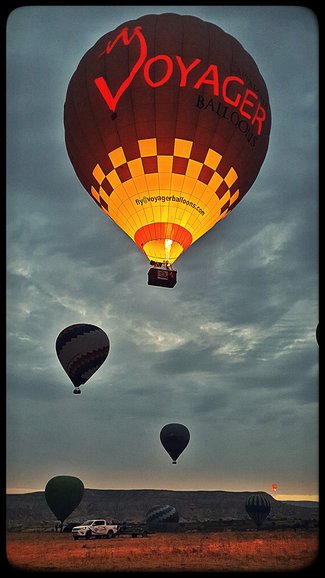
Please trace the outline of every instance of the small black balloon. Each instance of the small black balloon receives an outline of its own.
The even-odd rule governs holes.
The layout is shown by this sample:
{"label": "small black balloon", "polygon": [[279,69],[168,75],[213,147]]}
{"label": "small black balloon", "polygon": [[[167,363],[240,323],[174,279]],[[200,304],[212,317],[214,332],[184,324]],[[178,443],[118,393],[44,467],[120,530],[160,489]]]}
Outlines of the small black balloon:
{"label": "small black balloon", "polygon": [[177,459],[184,450],[188,444],[190,439],[190,433],[187,427],[182,424],[175,423],[165,424],[160,433],[160,439],[163,446],[174,462],[171,463],[176,464]]}

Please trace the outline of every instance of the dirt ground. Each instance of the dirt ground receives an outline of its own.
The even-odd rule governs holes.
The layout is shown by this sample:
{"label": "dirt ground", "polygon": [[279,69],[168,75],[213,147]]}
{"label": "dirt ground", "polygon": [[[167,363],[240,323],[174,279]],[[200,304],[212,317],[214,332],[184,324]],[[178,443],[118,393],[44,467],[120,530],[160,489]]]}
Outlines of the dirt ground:
{"label": "dirt ground", "polygon": [[318,560],[318,534],[316,530],[310,531],[273,530],[267,531],[199,533],[152,534],[145,538],[139,537],[120,536],[110,540],[104,539],[81,540],[73,541],[71,534],[30,532],[20,533],[7,533],[6,539],[7,571],[12,572],[19,570],[38,572],[168,572],[190,571],[211,572],[268,572],[314,570]]}

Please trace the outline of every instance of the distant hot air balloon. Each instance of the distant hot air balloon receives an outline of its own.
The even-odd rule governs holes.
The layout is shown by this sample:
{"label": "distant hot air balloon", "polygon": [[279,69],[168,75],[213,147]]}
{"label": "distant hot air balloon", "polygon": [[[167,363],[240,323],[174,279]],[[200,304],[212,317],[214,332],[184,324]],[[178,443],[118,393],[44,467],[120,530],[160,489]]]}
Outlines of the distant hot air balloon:
{"label": "distant hot air balloon", "polygon": [[83,483],[79,478],[72,476],[61,475],[51,478],[47,483],[45,489],[45,498],[49,507],[61,524],[61,530],[64,521],[76,508],[82,500],[84,489]]}
{"label": "distant hot air balloon", "polygon": [[56,340],[56,350],[58,358],[62,366],[71,380],[75,388],[73,393],[80,394],[80,385],[85,384],[88,380],[100,367],[104,362],[108,355],[110,347],[109,338],[103,330],[94,325],[83,323],[79,323],[67,327],[61,331]]}
{"label": "distant hot air balloon", "polygon": [[260,527],[269,514],[271,510],[270,503],[266,497],[262,494],[256,493],[258,494],[253,494],[248,497],[246,501],[245,507],[246,511],[251,518],[255,521],[257,527]]}
{"label": "distant hot air balloon", "polygon": [[319,346],[319,322],[316,327],[316,339]]}
{"label": "distant hot air balloon", "polygon": [[83,56],[69,83],[64,109],[65,140],[68,154],[79,180],[103,212],[123,230],[155,266],[148,272],[148,284],[172,287],[176,284],[176,272],[171,267],[181,254],[222,219],[228,215],[250,189],[257,177],[267,152],[271,125],[271,113],[266,85],[254,60],[237,40],[217,26],[193,16],[165,13],[146,15],[120,25],[100,38]]}
{"label": "distant hot air balloon", "polygon": [[278,488],[278,484],[277,483],[273,483],[272,485],[272,489],[275,493],[276,492]]}
{"label": "distant hot air balloon", "polygon": [[175,507],[168,505],[156,505],[149,509],[146,515],[145,520],[148,525],[152,526],[157,526],[161,524],[170,523],[177,523],[179,520],[179,515]]}
{"label": "distant hot air balloon", "polygon": [[190,433],[186,426],[176,423],[170,423],[163,427],[160,433],[160,439],[163,446],[172,459],[172,463],[176,465],[176,460],[186,447],[188,445],[190,438]]}

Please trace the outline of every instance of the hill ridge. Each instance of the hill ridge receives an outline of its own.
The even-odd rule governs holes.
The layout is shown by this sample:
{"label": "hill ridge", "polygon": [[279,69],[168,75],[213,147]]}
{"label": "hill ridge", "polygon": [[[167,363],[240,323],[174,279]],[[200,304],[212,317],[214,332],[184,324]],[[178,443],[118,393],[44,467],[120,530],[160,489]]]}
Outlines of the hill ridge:
{"label": "hill ridge", "polygon": [[[175,507],[179,514],[180,522],[189,523],[216,520],[240,520],[248,518],[245,509],[245,503],[248,495],[256,492],[245,491],[241,492],[231,492],[223,490],[168,490],[144,489],[124,490],[116,489],[112,490],[86,488],[81,502],[71,515],[66,519],[66,523],[73,521],[81,522],[87,519],[99,517],[110,519],[114,519],[119,522],[127,521],[139,523],[143,522],[147,511],[154,506],[167,504]],[[6,494],[7,510],[7,529],[13,528],[20,525],[24,528],[47,527],[53,525],[56,521],[55,517],[47,505],[45,498],[45,492],[39,491],[26,494]],[[266,492],[260,492],[266,495],[271,504],[271,510],[270,517],[277,519],[298,519],[303,520],[318,519],[318,502],[315,507],[298,505],[286,502],[278,501],[272,496]]]}

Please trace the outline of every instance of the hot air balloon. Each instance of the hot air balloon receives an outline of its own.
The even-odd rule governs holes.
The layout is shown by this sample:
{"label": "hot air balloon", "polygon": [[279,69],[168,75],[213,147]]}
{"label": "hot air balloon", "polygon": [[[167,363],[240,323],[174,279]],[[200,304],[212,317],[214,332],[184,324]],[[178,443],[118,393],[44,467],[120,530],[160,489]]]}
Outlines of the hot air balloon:
{"label": "hot air balloon", "polygon": [[72,476],[61,475],[51,478],[47,483],[45,489],[45,497],[47,504],[61,524],[61,530],[65,519],[72,513],[82,500],[84,489],[83,483],[79,478]]}
{"label": "hot air balloon", "polygon": [[74,394],[81,394],[80,386],[86,383],[91,376],[97,371],[104,362],[108,355],[110,347],[109,339],[105,332],[95,325],[81,323],[69,326],[62,330],[58,336],[56,342],[56,350],[59,361],[74,385]]}
{"label": "hot air balloon", "polygon": [[277,483],[273,483],[272,485],[272,489],[275,493],[276,492],[278,488],[278,484]]}
{"label": "hot air balloon", "polygon": [[160,435],[160,439],[163,446],[172,459],[172,464],[177,464],[176,460],[184,450],[188,444],[190,439],[190,435],[189,431],[186,426],[176,423],[171,423],[164,426],[161,430]]}
{"label": "hot air balloon", "polygon": [[179,515],[175,507],[168,505],[157,505],[150,508],[146,514],[145,520],[148,525],[152,527],[157,527],[163,524],[178,523],[179,519]]}
{"label": "hot air balloon", "polygon": [[316,339],[319,346],[319,322],[316,327]]}
{"label": "hot air balloon", "polygon": [[258,528],[261,526],[271,511],[271,507],[269,502],[267,498],[262,494],[253,494],[248,497],[246,501],[245,507],[246,511],[250,517],[254,520]]}
{"label": "hot air balloon", "polygon": [[155,15],[147,15],[120,25],[100,38],[83,56],[69,83],[64,108],[65,140],[68,154],[79,180],[102,211],[123,230],[146,256],[153,267],[148,272],[148,284],[169,287],[176,284],[176,272],[172,266],[184,251],[230,213],[252,186],[262,166],[268,147],[271,123],[271,115],[267,88],[254,60],[237,40],[217,26],[193,16],[166,13]]}

